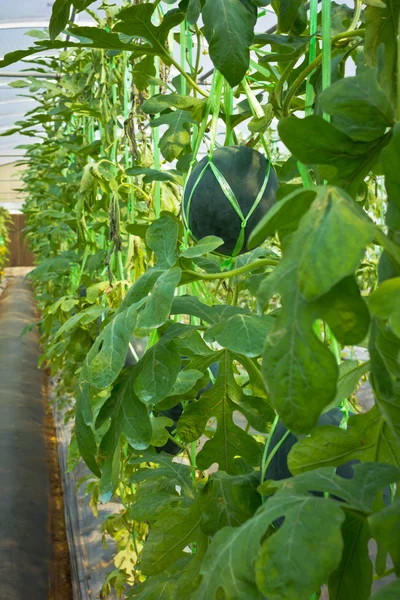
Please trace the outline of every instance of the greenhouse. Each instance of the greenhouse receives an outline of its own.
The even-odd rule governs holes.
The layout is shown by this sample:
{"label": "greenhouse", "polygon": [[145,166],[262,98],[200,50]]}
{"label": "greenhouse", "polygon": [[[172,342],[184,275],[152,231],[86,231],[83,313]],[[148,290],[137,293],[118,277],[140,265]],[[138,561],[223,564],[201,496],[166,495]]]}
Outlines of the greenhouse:
{"label": "greenhouse", "polygon": [[0,0],[0,526],[0,600],[400,600],[400,0],[22,0],[12,3]]}

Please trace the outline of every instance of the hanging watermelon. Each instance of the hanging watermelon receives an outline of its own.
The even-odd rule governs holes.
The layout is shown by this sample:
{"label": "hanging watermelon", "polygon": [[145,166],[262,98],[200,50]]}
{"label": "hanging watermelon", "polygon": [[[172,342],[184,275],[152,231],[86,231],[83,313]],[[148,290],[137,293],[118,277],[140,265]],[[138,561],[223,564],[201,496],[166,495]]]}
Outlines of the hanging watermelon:
{"label": "hanging watermelon", "polygon": [[252,231],[275,202],[278,180],[269,160],[256,150],[243,146],[229,146],[216,149],[211,158],[206,156],[194,167],[186,184],[183,202],[183,213],[186,226],[195,240],[212,235],[222,238],[225,243],[218,249],[218,253],[229,256],[235,256],[247,251],[247,242]]}

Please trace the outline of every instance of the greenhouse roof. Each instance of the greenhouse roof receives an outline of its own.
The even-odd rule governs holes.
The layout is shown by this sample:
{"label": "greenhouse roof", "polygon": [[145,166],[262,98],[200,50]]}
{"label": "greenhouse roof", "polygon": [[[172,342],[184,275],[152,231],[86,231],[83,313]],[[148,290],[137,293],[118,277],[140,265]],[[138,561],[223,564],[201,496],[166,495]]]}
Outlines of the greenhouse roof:
{"label": "greenhouse roof", "polygon": [[[4,58],[4,54],[29,47],[35,39],[27,33],[34,30],[42,30],[47,29],[52,11],[53,0],[19,0],[13,3],[6,0],[0,0],[0,57]],[[29,61],[22,61],[0,71],[0,134],[13,127],[14,122],[22,118],[25,113],[33,108],[35,102],[30,98],[21,97],[23,90],[9,86],[9,83],[18,79],[16,76],[24,70],[29,72]],[[14,161],[23,154],[23,150],[17,148],[18,145],[27,143],[28,138],[18,133],[9,136],[0,138],[0,166]],[[93,23],[90,18],[85,12],[75,15],[75,21],[82,25]]]}

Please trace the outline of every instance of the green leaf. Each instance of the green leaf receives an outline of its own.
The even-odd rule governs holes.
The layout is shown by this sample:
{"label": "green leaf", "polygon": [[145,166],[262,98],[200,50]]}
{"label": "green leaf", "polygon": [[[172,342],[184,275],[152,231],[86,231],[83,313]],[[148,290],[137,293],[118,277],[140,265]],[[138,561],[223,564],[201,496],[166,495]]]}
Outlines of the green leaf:
{"label": "green leaf", "polygon": [[396,335],[400,338],[400,277],[396,277],[382,282],[376,290],[371,294],[369,301],[369,309],[374,316],[387,320]]}
{"label": "green leaf", "polygon": [[227,526],[233,527],[237,527],[251,518],[261,504],[261,498],[257,491],[257,486],[259,482],[259,478],[257,474],[230,476],[223,472],[217,472],[212,474],[203,492],[206,498],[206,502],[202,512],[201,528],[204,533],[209,536],[215,535],[217,531]]}
{"label": "green leaf", "polygon": [[371,66],[378,66],[378,78],[381,85],[393,107],[396,106],[397,53],[396,34],[398,26],[400,11],[400,4],[399,0],[387,1],[385,8],[379,8],[375,6],[367,6],[365,13],[365,56],[367,64]]}
{"label": "green leaf", "polygon": [[249,65],[250,56],[249,49],[254,37],[254,19],[251,14],[239,0],[207,0],[202,12],[204,27],[204,33],[209,45],[210,56],[215,68],[222,73],[232,87],[238,85],[244,77]]}
{"label": "green leaf", "polygon": [[276,34],[264,33],[258,33],[255,37],[255,42],[257,43],[270,44],[272,52],[262,56],[259,61],[261,64],[266,62],[283,61],[293,60],[301,55],[309,44],[311,37],[309,36],[300,36]]}
{"label": "green leaf", "polygon": [[400,593],[400,579],[386,585],[381,589],[372,596],[371,595],[371,600],[398,600]]}
{"label": "green leaf", "polygon": [[163,344],[159,342],[148,350],[137,364],[134,386],[135,392],[142,402],[156,404],[169,395],[176,381],[181,365],[181,361],[178,349],[174,342],[170,342]]}
{"label": "green leaf", "polygon": [[164,270],[156,268],[150,268],[133,284],[119,307],[118,312],[122,312],[134,304],[139,303],[145,298],[146,298],[151,291],[159,277],[164,273]]}
{"label": "green leaf", "polygon": [[158,517],[161,512],[167,508],[171,508],[171,504],[178,504],[181,499],[176,492],[173,494],[166,492],[158,492],[153,490],[151,494],[148,493],[147,487],[140,486],[135,495],[135,501],[130,507],[128,513],[129,518],[136,521],[153,521]]}
{"label": "green leaf", "polygon": [[294,232],[298,227],[300,220],[307,211],[315,199],[316,189],[306,189],[304,190],[296,190],[272,206],[264,217],[256,226],[251,233],[247,246],[250,250],[260,245],[267,237],[273,236],[278,230],[281,240],[287,235]]}
{"label": "green leaf", "polygon": [[144,48],[142,49],[124,40],[123,36],[119,36],[118,33],[107,31],[99,27],[80,26],[70,26],[68,32],[73,36],[79,39],[80,44],[75,44],[82,47],[94,47],[111,50],[127,50],[132,52],[137,56],[141,56],[145,52]]}
{"label": "green leaf", "polygon": [[298,290],[287,288],[284,293],[284,305],[280,315],[267,337],[263,355],[262,372],[266,386],[274,407],[287,427],[294,432],[308,433],[314,426],[324,408],[334,399],[336,392],[337,368],[335,358],[328,349],[316,336],[313,330],[315,314],[302,298]]}
{"label": "green leaf", "polygon": [[159,519],[153,525],[143,550],[141,565],[141,570],[144,574],[151,575],[155,575],[163,571],[184,556],[183,550],[191,543],[199,541],[203,536],[200,527],[202,516],[202,506],[204,502],[204,498],[201,494],[194,504],[189,508],[178,507],[173,510],[163,512]]}
{"label": "green leaf", "polygon": [[153,288],[150,298],[148,299],[144,308],[139,314],[137,325],[138,329],[145,330],[152,330],[161,326],[169,317],[176,288],[181,278],[181,270],[176,267],[163,273],[157,280]]}
{"label": "green leaf", "polygon": [[[344,519],[344,514],[332,501],[320,502],[315,502],[305,499],[286,513],[283,526],[263,544],[256,562],[256,578],[258,587],[269,600],[292,600],[292,598],[307,598],[322,586],[333,569],[337,567],[341,557],[343,545],[340,531],[340,527]],[[313,556],[313,561],[309,560],[309,556]]]}
{"label": "green leaf", "polygon": [[188,96],[184,96],[173,93],[171,94],[157,94],[148,99],[142,104],[141,109],[143,112],[154,115],[162,112],[165,110],[173,107],[182,110],[195,108],[194,113],[198,112],[205,104],[204,100],[202,100]]}
{"label": "green leaf", "polygon": [[265,114],[261,117],[253,117],[249,123],[248,128],[251,133],[262,133],[266,131],[270,125],[273,119],[274,115],[273,108],[271,104],[266,104],[263,108]]}
{"label": "green leaf", "polygon": [[384,553],[389,553],[393,561],[396,574],[399,578],[400,572],[400,502],[398,498],[391,505],[374,514],[369,517],[369,521],[372,531],[373,537],[378,541],[378,555]]}
{"label": "green leaf", "polygon": [[145,239],[147,231],[150,225],[151,224],[137,223],[131,223],[127,225],[126,226],[126,230],[129,234],[140,237],[140,238]]}
{"label": "green leaf", "polygon": [[350,417],[347,430],[329,425],[316,427],[309,436],[298,441],[291,450],[288,457],[288,466],[293,475],[322,467],[331,466],[336,467],[355,459],[365,462],[377,461],[393,465],[400,466],[400,451],[393,434],[376,406],[367,413]]}
{"label": "green leaf", "polygon": [[381,150],[389,140],[387,135],[372,142],[359,143],[355,141],[318,115],[314,115],[302,119],[292,116],[280,120],[278,128],[282,140],[295,157],[304,164],[329,165],[336,169],[335,174],[329,178],[329,184],[344,188],[352,195],[356,194],[360,184],[377,161]]}
{"label": "green leaf", "polygon": [[167,268],[171,267],[176,263],[178,255],[177,252],[177,246],[179,227],[177,221],[168,215],[163,215],[151,224],[146,233],[146,243],[155,253],[157,261],[157,266],[160,268]]}
{"label": "green leaf", "polygon": [[354,475],[352,479],[346,479],[336,474],[333,468],[322,468],[297,475],[293,478],[276,481],[266,481],[258,489],[261,494],[267,494],[278,490],[308,494],[309,490],[321,492],[332,495],[351,506],[355,510],[369,514],[373,512],[376,499],[379,493],[387,486],[400,480],[400,469],[391,465],[372,462],[353,465]]}
{"label": "green leaf", "polygon": [[92,285],[87,288],[86,298],[89,303],[94,303],[100,295],[104,293],[104,291],[110,287],[109,281],[104,281],[96,284]]}
{"label": "green leaf", "polygon": [[143,462],[156,463],[159,465],[157,469],[151,468],[145,468],[139,469],[131,476],[131,482],[135,483],[143,481],[150,481],[159,480],[164,477],[167,482],[171,482],[173,490],[175,491],[175,486],[181,487],[181,494],[189,498],[193,498],[193,493],[191,473],[191,467],[183,463],[174,462],[172,457],[164,453],[158,454],[154,451],[147,450],[146,452],[142,452],[142,456],[139,458],[130,459],[129,464],[142,464]]}
{"label": "green leaf", "polygon": [[85,423],[84,414],[81,406],[79,397],[77,397],[76,405],[75,428],[76,438],[80,454],[88,467],[96,477],[101,477],[101,472],[96,460],[97,450],[97,446],[94,434],[91,427]]}
{"label": "green leaf", "polygon": [[272,4],[274,9],[278,16],[278,32],[289,32],[293,25],[297,17],[299,10],[303,4],[303,0],[273,0]]}
{"label": "green leaf", "polygon": [[338,283],[326,294],[319,299],[316,304],[316,309],[321,318],[327,322],[337,340],[343,345],[354,345],[361,342],[365,338],[368,333],[370,322],[370,317],[367,305],[362,297],[357,283],[353,275],[345,278]]}
{"label": "green leaf", "polygon": [[[275,413],[271,406],[267,403],[266,398],[247,395],[244,395],[240,404],[240,410],[252,428],[260,432],[267,433],[275,417]],[[251,385],[254,390],[254,383],[251,379]]]}
{"label": "green leaf", "polygon": [[337,393],[333,405],[336,406],[345,399],[350,397],[354,392],[358,383],[363,376],[370,371],[370,362],[368,361],[360,364],[354,360],[346,360],[339,365],[339,375],[337,389]]}
{"label": "green leaf", "polygon": [[136,305],[131,307],[115,316],[111,322],[107,324],[97,340],[98,345],[102,344],[101,348],[97,355],[88,362],[89,381],[97,388],[105,389],[114,382],[124,365],[129,346],[130,337],[134,331],[137,319],[137,314]]}
{"label": "green leaf", "polygon": [[113,455],[105,460],[102,465],[102,473],[99,485],[99,501],[102,503],[106,503],[110,501],[118,486],[120,470],[120,451],[118,447],[115,450]]}
{"label": "green leaf", "polygon": [[1,133],[0,136],[0,137],[4,137],[12,135],[20,131],[20,128],[18,127],[14,128],[13,128]]}
{"label": "green leaf", "polygon": [[208,236],[203,238],[193,246],[189,247],[181,253],[181,257],[188,258],[196,258],[204,255],[210,252],[212,252],[223,244],[224,242],[222,239],[216,236]]}
{"label": "green leaf", "polygon": [[333,286],[344,278],[353,274],[363,258],[367,244],[372,241],[375,231],[375,225],[363,213],[349,196],[337,188],[320,188],[310,209],[302,219],[298,230],[293,238],[292,245],[300,255],[298,267],[298,282],[302,295],[308,300],[316,299],[329,291]]}
{"label": "green leaf", "polygon": [[172,419],[163,416],[157,417],[152,416],[151,419],[152,434],[151,443],[152,446],[158,447],[162,446],[167,443],[168,439],[169,439],[168,434],[166,427],[171,427],[174,423]]}
{"label": "green leaf", "polygon": [[170,396],[176,396],[180,395],[185,394],[191,390],[203,375],[203,372],[193,369],[185,369],[179,373],[176,381],[171,391]]}
{"label": "green leaf", "polygon": [[241,411],[240,403],[242,391],[235,381],[232,369],[232,358],[228,351],[223,351],[218,361],[219,367],[218,374],[213,387],[201,395],[198,401],[190,404],[186,407],[178,422],[178,436],[184,442],[194,441],[202,435],[209,419],[215,416],[217,423],[216,431],[212,439],[207,441],[197,456],[197,465],[202,471],[208,468],[214,463],[218,463],[220,470],[225,471],[229,474],[238,474],[240,468],[237,459],[241,458],[247,463],[255,466],[259,462],[261,454],[261,448],[255,440],[233,422],[233,411]]}
{"label": "green leaf", "polygon": [[79,12],[85,9],[89,6],[95,2],[95,0],[72,0],[72,3],[77,10]]}
{"label": "green leaf", "polygon": [[187,597],[183,596],[182,589],[179,585],[179,580],[182,576],[189,561],[189,566],[193,559],[190,555],[186,555],[183,559],[179,560],[169,568],[164,570],[160,574],[148,577],[145,582],[134,586],[128,593],[127,598],[134,598],[140,600],[153,600],[157,599],[168,600],[176,600],[177,584],[179,591],[179,597],[183,600],[187,600]]}
{"label": "green leaf", "polygon": [[207,330],[204,337],[206,341],[210,342],[215,341],[222,346],[233,352],[239,353],[249,357],[261,356],[264,346],[266,337],[274,323],[274,318],[267,316],[260,317],[255,315],[242,315],[238,314],[220,322]]}
{"label": "green leaf", "polygon": [[323,111],[333,116],[333,124],[341,131],[345,133],[352,139],[356,141],[364,141],[368,142],[384,135],[386,128],[393,125],[394,111],[387,98],[377,81],[376,69],[364,69],[354,77],[347,77],[340,79],[321,93],[319,100]]}
{"label": "green leaf", "polygon": [[106,420],[110,419],[110,426],[103,438],[100,445],[101,454],[106,459],[112,458],[119,444],[120,437],[122,433],[130,445],[136,450],[144,450],[150,445],[152,436],[152,428],[147,408],[139,399],[135,393],[133,383],[135,376],[135,371],[133,370],[129,373],[124,373],[117,382],[112,391],[111,395],[102,407],[96,422],[96,426],[100,427]]}
{"label": "green leaf", "polygon": [[190,142],[190,129],[189,125],[194,122],[189,112],[181,110],[176,111],[165,114],[151,121],[151,127],[158,127],[162,125],[168,125],[167,129],[160,139],[159,146],[162,154],[167,161],[171,162],[176,159]]}
{"label": "green leaf", "polygon": [[300,229],[293,235],[280,263],[261,285],[258,292],[258,301],[261,307],[265,306],[273,295],[280,294],[282,298],[282,308],[266,339],[263,356],[262,373],[266,387],[273,405],[289,430],[300,433],[309,433],[316,424],[321,412],[334,398],[336,394],[337,366],[334,356],[316,335],[313,326],[318,314],[316,302],[306,302],[301,294],[298,281],[299,265],[302,259],[301,251],[303,244],[302,236],[298,237]]}
{"label": "green leaf", "polygon": [[[330,572],[339,564],[342,547],[340,528],[344,516],[339,507],[331,500],[287,492],[279,493],[269,500],[249,519],[238,528],[226,527],[215,534],[201,566],[202,581],[192,600],[214,600],[220,597],[219,590],[223,590],[225,597],[234,600],[250,599],[261,600],[262,596],[254,581],[255,574],[257,574],[257,585],[262,588],[263,595],[272,600],[277,600],[308,597],[326,580]],[[260,544],[271,522],[284,515],[285,519],[283,527],[266,540],[261,551]],[[266,567],[265,562],[268,557],[270,568]],[[310,564],[309,556],[313,556],[313,560]],[[296,590],[292,590],[295,582]],[[257,573],[255,571],[255,557]]]}
{"label": "green leaf", "polygon": [[400,353],[400,340],[390,329],[377,319],[373,319],[369,343],[369,350],[371,358],[371,381],[375,394],[375,398],[380,410],[399,441],[400,437],[400,370],[398,358]]}
{"label": "green leaf", "polygon": [[201,12],[201,4],[200,0],[189,0],[188,8],[187,9],[186,16],[187,20],[190,25],[194,25],[198,20]]}
{"label": "green leaf", "polygon": [[79,324],[83,325],[87,325],[106,313],[107,309],[103,307],[96,306],[92,306],[76,314],[71,317],[59,328],[55,334],[53,339],[56,340],[62,335],[71,331]]}
{"label": "green leaf", "polygon": [[218,322],[218,318],[213,308],[201,302],[197,297],[186,295],[185,296],[175,297],[172,304],[171,315],[190,315],[195,316],[208,323],[213,323]]}
{"label": "green leaf", "polygon": [[236,314],[252,314],[246,309],[228,305],[220,305],[210,306],[203,303],[196,297],[187,295],[184,296],[176,297],[173,302],[171,312],[172,315],[190,315],[195,316],[208,323],[212,324],[217,323],[222,319],[226,319]]}
{"label": "green leaf", "polygon": [[134,78],[135,84],[140,93],[143,91],[150,85],[152,77],[155,77],[157,73],[154,60],[155,58],[153,55],[149,54],[139,61],[136,61],[133,67],[132,71],[132,75]]}
{"label": "green leaf", "polygon": [[150,183],[154,181],[170,181],[176,183],[175,177],[169,173],[160,171],[155,169],[140,167],[131,167],[125,171],[126,174],[132,176],[144,175],[145,177],[143,179],[144,183]]}
{"label": "green leaf", "polygon": [[52,12],[50,20],[49,27],[50,38],[53,40],[63,31],[67,24],[69,19],[71,6],[71,0],[55,0],[53,5]]}
{"label": "green leaf", "polygon": [[165,46],[169,32],[172,28],[181,23],[185,17],[185,13],[178,11],[172,11],[165,16],[159,26],[155,26],[152,22],[152,15],[155,7],[151,4],[141,4],[127,7],[121,10],[116,16],[121,21],[115,25],[113,30],[138,39],[144,40],[149,43],[136,45],[136,49],[141,49],[142,54],[154,54],[162,57],[163,61],[168,65],[170,64],[170,55]]}
{"label": "green leaf", "polygon": [[344,546],[342,557],[339,567],[331,574],[328,581],[329,597],[332,600],[348,600],[350,597],[353,600],[368,600],[370,596],[372,581],[373,570],[371,561],[369,557],[368,544],[371,534],[370,528],[365,518],[358,514],[346,513],[345,521],[342,525],[342,535]]}
{"label": "green leaf", "polygon": [[387,147],[384,148],[381,154],[383,171],[385,176],[385,185],[390,201],[394,203],[400,209],[400,184],[398,176],[398,166],[400,159],[400,124],[396,124],[392,131],[392,137],[390,142]]}

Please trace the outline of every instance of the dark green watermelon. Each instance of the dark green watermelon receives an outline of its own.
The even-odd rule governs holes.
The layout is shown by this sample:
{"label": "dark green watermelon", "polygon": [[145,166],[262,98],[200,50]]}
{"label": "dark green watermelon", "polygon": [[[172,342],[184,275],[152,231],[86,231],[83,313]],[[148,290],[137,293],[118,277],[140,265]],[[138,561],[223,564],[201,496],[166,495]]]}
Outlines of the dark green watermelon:
{"label": "dark green watermelon", "polygon": [[[241,229],[241,218],[235,211],[222,189],[212,170],[208,167],[196,187],[188,211],[188,204],[191,192],[208,161],[208,157],[204,157],[194,168],[186,184],[183,202],[183,208],[190,231],[196,240],[212,235],[222,238],[225,242],[217,251],[221,254],[231,256],[238,240]],[[229,184],[245,217],[251,209],[262,187],[269,168],[269,162],[262,154],[255,150],[244,146],[229,146],[216,149],[213,155],[212,162],[219,170]],[[246,225],[244,243],[240,253],[247,252],[247,243],[251,232],[274,204],[279,181],[271,165],[269,172],[268,182],[260,202]]]}

